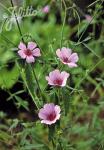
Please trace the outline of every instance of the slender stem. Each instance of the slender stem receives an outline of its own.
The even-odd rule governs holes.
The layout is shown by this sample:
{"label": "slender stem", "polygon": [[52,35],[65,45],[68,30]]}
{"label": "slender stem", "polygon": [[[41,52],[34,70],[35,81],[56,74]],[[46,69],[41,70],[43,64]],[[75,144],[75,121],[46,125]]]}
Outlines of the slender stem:
{"label": "slender stem", "polygon": [[58,102],[60,105],[60,88],[58,88]]}
{"label": "slender stem", "polygon": [[59,142],[60,150],[64,150],[63,149],[60,139],[58,142]]}
{"label": "slender stem", "polygon": [[42,98],[42,93],[38,80],[34,69],[32,65],[32,68],[33,74],[37,84],[39,91],[39,92]]}
{"label": "slender stem", "polygon": [[53,139],[50,141],[52,141],[53,149],[54,150],[54,149],[56,146]]}
{"label": "slender stem", "polygon": [[81,81],[77,83],[75,87],[75,89],[78,88],[81,83],[85,80],[89,73],[91,73],[98,65],[104,61],[104,58],[102,58],[98,63],[87,72],[86,73],[84,77],[83,76],[82,80],[79,80]]}
{"label": "slender stem", "polygon": [[[21,71],[21,68],[18,62],[16,61],[18,69],[19,68],[21,76],[24,82],[24,83],[36,107],[37,107],[37,110],[39,110],[39,105],[38,105],[39,104],[39,100],[36,94],[34,93],[35,95],[33,95],[33,93],[31,91],[29,87],[24,73],[24,71]],[[38,100],[38,102],[35,100],[35,97],[36,97],[37,100]],[[34,96],[36,96],[34,97]]]}
{"label": "slender stem", "polygon": [[55,90],[55,91],[57,98],[55,102],[58,104],[60,104],[60,87],[56,87]]}
{"label": "slender stem", "polygon": [[[27,81],[26,80],[24,81],[26,86],[28,90],[30,95],[31,95],[32,99],[38,110],[39,110],[39,109],[38,105],[34,99],[34,97],[29,88],[27,84]],[[36,95],[35,94],[35,96],[36,96]],[[38,99],[38,98],[37,97],[37,99]]]}
{"label": "slender stem", "polygon": [[67,8],[66,10],[66,5],[63,0],[64,5],[65,9],[65,14],[62,27],[61,35],[60,48],[62,47],[63,37],[64,29],[66,18],[66,14]]}
{"label": "slender stem", "polygon": [[87,29],[93,20],[96,16],[99,10],[100,10],[100,6],[102,5],[103,1],[101,4],[98,8],[91,20],[86,26],[84,31],[79,38],[78,42],[78,44],[85,33]]}
{"label": "slender stem", "polygon": [[[17,24],[20,35],[22,38],[23,43],[24,41],[21,30],[18,20],[16,15],[16,11],[14,10],[15,19]],[[13,0],[11,0],[11,4],[13,8],[14,7]]]}
{"label": "slender stem", "polygon": [[5,41],[10,43],[14,46],[16,47],[16,45],[6,37],[1,33],[1,35],[5,40]]}

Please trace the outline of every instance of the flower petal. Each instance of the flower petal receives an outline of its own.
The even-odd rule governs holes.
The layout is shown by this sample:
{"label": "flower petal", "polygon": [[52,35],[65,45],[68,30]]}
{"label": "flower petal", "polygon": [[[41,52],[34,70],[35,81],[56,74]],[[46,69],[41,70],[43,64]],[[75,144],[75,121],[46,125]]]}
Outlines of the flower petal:
{"label": "flower petal", "polygon": [[20,50],[26,50],[26,45],[22,42],[21,41],[18,47]]}
{"label": "flower petal", "polygon": [[62,73],[61,71],[61,77],[63,81],[62,84],[62,86],[65,86],[68,78],[69,77],[69,73],[65,72],[64,70]]}
{"label": "flower petal", "polygon": [[59,70],[57,69],[49,73],[49,78],[52,80],[50,81],[54,81],[56,78],[60,78],[60,74],[61,75]]}
{"label": "flower petal", "polygon": [[69,77],[69,73],[68,73],[64,71],[62,73],[61,71],[61,76],[63,79],[64,81],[64,79]]}
{"label": "flower petal", "polygon": [[77,53],[73,53],[70,57],[69,60],[73,63],[77,62],[79,58],[78,57]]}
{"label": "flower petal", "polygon": [[70,68],[77,67],[77,64],[73,63],[68,63],[68,65]]}
{"label": "flower petal", "polygon": [[33,56],[27,56],[26,59],[27,63],[31,63],[36,61],[35,60]]}
{"label": "flower petal", "polygon": [[47,80],[49,85],[54,85],[53,81],[47,76],[46,75],[46,80]]}
{"label": "flower petal", "polygon": [[24,54],[24,50],[19,50],[18,53],[21,58],[25,59],[26,57],[25,52]]}
{"label": "flower petal", "polygon": [[[39,118],[42,119],[41,122],[42,123],[50,125],[55,123],[60,117],[60,110],[61,112],[60,106],[56,105],[55,105],[52,103],[49,103],[45,104],[43,108],[41,108],[38,114]],[[52,121],[49,117],[49,115],[54,115],[56,116],[52,118]]]}
{"label": "flower petal", "polygon": [[32,42],[28,42],[28,44],[27,48],[31,50],[34,50],[36,47],[37,46],[36,43]]}
{"label": "flower petal", "polygon": [[47,14],[47,12],[48,14],[50,10],[50,6],[49,5],[45,5],[47,6],[43,7],[42,12]]}
{"label": "flower petal", "polygon": [[41,57],[40,49],[39,48],[35,48],[33,51],[33,56],[39,57],[40,55]]}
{"label": "flower petal", "polygon": [[40,119],[44,119],[43,120],[47,119],[47,115],[45,110],[42,108],[41,108],[38,115]]}
{"label": "flower petal", "polygon": [[55,118],[53,121],[45,120],[43,120],[40,122],[48,125],[54,124],[56,121],[56,120]]}
{"label": "flower petal", "polygon": [[62,56],[65,57],[70,57],[72,50],[68,48],[64,47],[61,49]]}
{"label": "flower petal", "polygon": [[57,120],[59,120],[61,115],[62,114],[57,114],[56,119]]}
{"label": "flower petal", "polygon": [[56,105],[55,108],[56,115],[57,114],[59,114],[61,110],[60,107],[61,106]]}
{"label": "flower petal", "polygon": [[44,107],[45,111],[49,114],[49,113],[54,112],[54,107],[56,106],[52,103],[48,104],[45,104]]}
{"label": "flower petal", "polygon": [[59,58],[62,58],[62,54],[60,50],[61,49],[57,49],[56,54]]}

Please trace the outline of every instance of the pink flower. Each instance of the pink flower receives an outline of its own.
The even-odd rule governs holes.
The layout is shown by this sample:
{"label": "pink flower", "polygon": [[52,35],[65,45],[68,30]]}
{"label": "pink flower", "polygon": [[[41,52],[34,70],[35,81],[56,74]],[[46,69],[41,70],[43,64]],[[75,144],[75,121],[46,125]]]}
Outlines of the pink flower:
{"label": "pink flower", "polygon": [[40,51],[40,49],[35,47],[37,46],[36,43],[32,42],[28,42],[27,48],[26,45],[23,43],[21,41],[18,47],[19,49],[18,53],[19,55],[22,59],[26,59],[27,64],[28,63],[32,63],[35,62],[35,58],[41,56]]}
{"label": "pink flower", "polygon": [[63,64],[67,64],[70,68],[77,67],[77,64],[76,63],[78,60],[79,59],[77,53],[72,53],[72,50],[68,48],[64,47],[62,48],[57,50],[56,53],[56,54],[59,58]]}
{"label": "pink flower", "polygon": [[46,14],[49,13],[50,9],[50,7],[51,6],[47,5],[43,7],[42,12]]}
{"label": "pink flower", "polygon": [[85,15],[85,19],[89,22],[93,21],[92,20],[92,17],[89,15]]}
{"label": "pink flower", "polygon": [[49,76],[46,76],[46,80],[47,80],[49,85],[55,86],[64,87],[66,84],[67,78],[69,77],[69,73],[65,72],[66,71],[60,72],[60,71],[56,69],[56,70],[53,71],[49,73]]}
{"label": "pink flower", "polygon": [[53,124],[58,120],[59,120],[60,116],[60,110],[61,112],[60,107],[61,106],[55,105],[52,103],[48,103],[50,104],[45,104],[43,108],[41,108],[38,115],[41,120],[41,124],[42,123],[50,125]]}

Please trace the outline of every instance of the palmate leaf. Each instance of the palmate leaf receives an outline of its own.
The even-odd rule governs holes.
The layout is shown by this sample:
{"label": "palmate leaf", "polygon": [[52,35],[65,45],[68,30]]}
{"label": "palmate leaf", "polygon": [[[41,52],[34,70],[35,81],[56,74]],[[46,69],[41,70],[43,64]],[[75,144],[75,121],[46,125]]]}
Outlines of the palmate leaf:
{"label": "palmate leaf", "polygon": [[16,68],[16,64],[12,69],[13,70],[9,70],[5,68],[1,68],[0,71],[0,87],[4,89],[5,87],[5,89],[9,89],[12,88],[12,87],[16,82],[18,79],[19,75],[19,71],[17,67]]}

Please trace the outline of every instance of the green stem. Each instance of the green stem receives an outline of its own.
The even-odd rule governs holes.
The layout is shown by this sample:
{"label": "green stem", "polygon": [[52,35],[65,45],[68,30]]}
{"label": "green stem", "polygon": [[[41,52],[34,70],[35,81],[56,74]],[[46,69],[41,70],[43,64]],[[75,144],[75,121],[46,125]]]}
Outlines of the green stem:
{"label": "green stem", "polygon": [[15,44],[6,37],[4,37],[6,36],[1,33],[1,36],[6,40],[4,41],[8,42],[14,46],[17,47]]}
{"label": "green stem", "polygon": [[60,104],[60,88],[58,88],[58,104]]}
{"label": "green stem", "polygon": [[64,4],[65,10],[65,14],[62,27],[61,35],[60,48],[62,47],[63,38],[64,28],[66,20],[66,11],[67,11],[65,3]]}
{"label": "green stem", "polygon": [[42,98],[42,93],[38,80],[34,69],[33,66],[31,66],[33,73],[35,79],[39,90],[40,95]]}
{"label": "green stem", "polygon": [[76,84],[75,89],[79,87],[82,82],[86,79],[89,74],[90,73],[101,63],[104,61],[104,58],[102,58],[96,65],[89,70],[88,69],[88,73],[87,71],[85,75],[82,79],[83,80],[81,80]]}
{"label": "green stem", "polygon": [[87,29],[93,20],[96,16],[100,9],[100,6],[101,6],[103,2],[101,4],[98,8],[91,20],[86,26],[84,31],[79,38],[78,42],[78,44],[85,33]]}
{"label": "green stem", "polygon": [[52,140],[53,150],[55,150],[55,146],[56,148],[54,140],[52,138],[51,142]]}
{"label": "green stem", "polygon": [[56,88],[55,90],[57,97],[58,101],[57,99],[56,103],[60,104],[60,88]]}
{"label": "green stem", "polygon": [[[24,71],[21,71],[21,68],[18,62],[16,62],[19,69],[20,70],[21,76],[25,84],[25,85],[35,105],[35,104],[38,110],[39,110],[39,106],[38,105],[39,104],[39,100],[34,91],[34,95],[32,93],[29,87],[24,73]],[[37,100],[38,100],[38,103],[36,102],[35,97],[36,97]],[[35,97],[34,97],[35,96]]]}
{"label": "green stem", "polygon": [[60,150],[64,150],[63,149],[60,139],[59,139],[58,143],[59,141]]}

